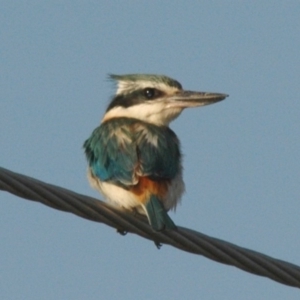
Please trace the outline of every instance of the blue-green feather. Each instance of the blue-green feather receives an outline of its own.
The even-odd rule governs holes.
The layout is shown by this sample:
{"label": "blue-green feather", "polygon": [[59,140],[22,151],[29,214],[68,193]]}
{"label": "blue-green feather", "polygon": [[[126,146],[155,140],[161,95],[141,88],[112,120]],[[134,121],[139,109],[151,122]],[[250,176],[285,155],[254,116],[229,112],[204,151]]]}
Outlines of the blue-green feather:
{"label": "blue-green feather", "polygon": [[155,195],[151,195],[149,200],[146,204],[146,207],[145,205],[147,211],[150,224],[154,230],[161,231],[159,230],[168,229],[176,229],[176,226],[165,210],[161,202]]}
{"label": "blue-green feather", "polygon": [[174,132],[167,127],[160,127],[152,125],[152,126],[147,127],[150,132],[158,136],[158,140],[157,147],[151,144],[145,139],[144,139],[138,144],[138,148],[140,153],[140,162],[144,173],[148,175],[150,178],[159,180],[163,178],[167,179],[171,179],[175,177],[179,170],[180,154],[179,147],[179,143],[177,138]]}
{"label": "blue-green feather", "polygon": [[[136,176],[148,176],[153,180],[168,179],[172,179],[176,176],[180,169],[180,155],[179,142],[174,132],[167,127],[162,127],[140,121],[140,120],[129,118],[114,118],[103,123],[95,129],[89,139],[85,141],[84,146],[87,159],[93,174],[103,181],[112,182],[124,187],[136,184]],[[157,145],[149,140],[149,136],[154,137],[157,141]]]}

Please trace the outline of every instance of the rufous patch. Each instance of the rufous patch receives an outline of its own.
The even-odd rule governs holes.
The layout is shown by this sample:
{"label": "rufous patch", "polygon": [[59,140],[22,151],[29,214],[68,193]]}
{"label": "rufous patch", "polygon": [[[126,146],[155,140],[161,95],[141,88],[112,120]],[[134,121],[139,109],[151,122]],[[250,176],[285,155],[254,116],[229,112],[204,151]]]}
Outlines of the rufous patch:
{"label": "rufous patch", "polygon": [[164,199],[167,193],[170,182],[167,180],[154,181],[150,179],[147,177],[139,177],[139,181],[137,185],[134,186],[129,190],[136,195],[138,199],[141,203],[145,203],[149,200],[150,196],[151,195],[155,195],[159,197],[160,199]]}

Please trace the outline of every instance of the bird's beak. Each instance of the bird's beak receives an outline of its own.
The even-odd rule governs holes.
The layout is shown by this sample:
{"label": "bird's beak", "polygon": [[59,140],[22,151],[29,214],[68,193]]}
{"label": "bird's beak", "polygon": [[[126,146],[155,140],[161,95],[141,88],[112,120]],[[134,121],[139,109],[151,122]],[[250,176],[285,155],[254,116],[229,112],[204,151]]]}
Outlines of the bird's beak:
{"label": "bird's beak", "polygon": [[168,97],[168,106],[171,107],[185,108],[192,107],[202,106],[212,104],[220,101],[225,99],[225,98],[229,96],[227,94],[215,93],[200,92],[186,91],[183,90],[178,92],[174,95]]}

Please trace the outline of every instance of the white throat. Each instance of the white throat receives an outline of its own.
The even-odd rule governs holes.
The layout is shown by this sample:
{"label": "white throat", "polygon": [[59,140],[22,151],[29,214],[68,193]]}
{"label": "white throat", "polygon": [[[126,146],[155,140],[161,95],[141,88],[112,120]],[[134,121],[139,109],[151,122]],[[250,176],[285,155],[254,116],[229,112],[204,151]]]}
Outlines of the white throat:
{"label": "white throat", "polygon": [[127,108],[119,106],[113,108],[106,113],[101,121],[104,122],[112,118],[123,117],[139,119],[139,120],[150,123],[160,126],[168,126],[170,122],[179,116],[183,109],[182,107],[168,107],[165,103],[161,102],[154,103],[148,102],[150,103],[143,103],[128,107]]}

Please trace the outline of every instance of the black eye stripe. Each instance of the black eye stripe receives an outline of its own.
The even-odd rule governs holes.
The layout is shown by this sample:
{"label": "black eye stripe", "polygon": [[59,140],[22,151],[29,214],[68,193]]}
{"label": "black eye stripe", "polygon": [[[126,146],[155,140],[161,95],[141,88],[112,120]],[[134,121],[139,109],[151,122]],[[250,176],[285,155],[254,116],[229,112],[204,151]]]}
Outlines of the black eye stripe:
{"label": "black eye stripe", "polygon": [[149,87],[143,89],[139,89],[130,93],[126,94],[117,95],[113,98],[106,111],[108,111],[115,107],[119,107],[118,106],[126,108],[132,106],[137,105],[146,101],[151,101],[163,96],[164,94],[163,92],[155,88]]}

